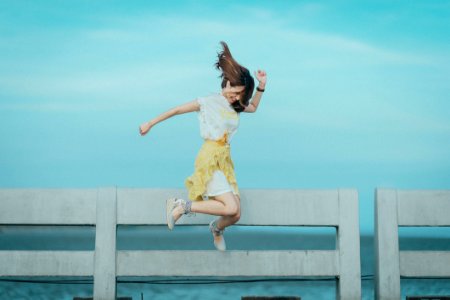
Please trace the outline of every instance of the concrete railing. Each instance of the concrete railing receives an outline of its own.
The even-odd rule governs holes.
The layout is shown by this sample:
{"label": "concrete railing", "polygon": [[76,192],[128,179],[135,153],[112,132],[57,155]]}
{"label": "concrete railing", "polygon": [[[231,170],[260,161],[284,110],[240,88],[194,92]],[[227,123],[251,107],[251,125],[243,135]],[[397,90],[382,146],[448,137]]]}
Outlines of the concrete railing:
{"label": "concrete railing", "polygon": [[[361,299],[361,292],[358,199],[356,190],[243,190],[241,203],[242,215],[238,225],[283,226],[329,226],[337,228],[336,250],[315,250],[245,251],[231,250],[224,252],[213,250],[116,251],[116,225],[165,225],[165,199],[169,197],[185,197],[184,190],[101,188],[80,190],[62,189],[40,190],[32,189],[0,189],[0,224],[57,225],[96,225],[95,251],[0,251],[0,276],[94,276],[94,299],[114,299],[116,294],[116,276],[318,276],[334,276],[338,278],[337,299]],[[181,218],[177,226],[188,224],[193,225],[208,224],[212,216],[198,214],[191,218]],[[189,260],[189,256],[202,258]]]}
{"label": "concrete railing", "polygon": [[450,226],[450,191],[421,191],[377,189],[375,197],[375,253],[376,257],[375,270],[375,291],[376,299],[383,300],[400,299],[400,277],[450,277],[450,251],[399,251],[398,227],[415,226]]}

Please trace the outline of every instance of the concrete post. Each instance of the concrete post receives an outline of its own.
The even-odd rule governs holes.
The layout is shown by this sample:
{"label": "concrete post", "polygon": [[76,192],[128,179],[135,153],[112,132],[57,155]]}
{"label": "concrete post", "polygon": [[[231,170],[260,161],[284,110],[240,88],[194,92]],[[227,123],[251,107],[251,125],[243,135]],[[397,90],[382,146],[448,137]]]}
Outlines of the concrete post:
{"label": "concrete post", "polygon": [[116,233],[117,209],[116,188],[99,188],[98,191],[96,214],[97,218],[96,223],[96,229],[94,269],[94,300],[111,300],[116,299]]}
{"label": "concrete post", "polygon": [[375,249],[375,298],[379,300],[400,300],[400,277],[399,254],[398,234],[397,203],[397,192],[393,190],[376,189],[375,202],[375,239],[374,243]]}
{"label": "concrete post", "polygon": [[360,257],[359,218],[358,195],[356,190],[339,189],[339,225],[337,233],[337,247],[339,251],[339,267],[340,271],[339,282],[337,288],[337,299],[346,300],[361,300],[361,283],[360,278],[361,274]]}

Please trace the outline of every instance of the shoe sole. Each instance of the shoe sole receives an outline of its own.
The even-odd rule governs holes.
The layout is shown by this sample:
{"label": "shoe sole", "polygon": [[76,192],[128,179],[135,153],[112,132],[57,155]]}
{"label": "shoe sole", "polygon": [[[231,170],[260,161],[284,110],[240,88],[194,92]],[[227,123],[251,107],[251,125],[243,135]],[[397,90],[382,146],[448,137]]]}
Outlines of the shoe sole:
{"label": "shoe sole", "polygon": [[169,230],[172,230],[174,226],[174,222],[175,223],[172,215],[172,211],[176,200],[176,198],[171,198],[166,200],[166,219]]}

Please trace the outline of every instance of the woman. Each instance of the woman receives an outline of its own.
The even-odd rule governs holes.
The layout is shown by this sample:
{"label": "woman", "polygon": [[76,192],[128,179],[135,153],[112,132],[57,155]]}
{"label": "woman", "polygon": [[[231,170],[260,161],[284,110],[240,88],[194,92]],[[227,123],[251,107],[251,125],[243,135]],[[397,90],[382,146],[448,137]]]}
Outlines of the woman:
{"label": "woman", "polygon": [[237,222],[240,217],[240,199],[238,187],[235,177],[234,167],[230,154],[230,142],[239,125],[239,117],[241,112],[252,113],[256,111],[266,84],[266,73],[262,70],[258,70],[255,75],[259,83],[257,90],[253,98],[254,80],[249,71],[234,60],[226,43],[221,41],[223,49],[219,54],[215,67],[222,72],[221,93],[198,98],[192,101],[176,107],[145,123],[140,126],[140,134],[145,136],[154,125],[175,115],[197,111],[199,116],[201,136],[205,141],[200,150],[196,159],[194,173],[186,179],[185,184],[188,190],[190,200],[171,198],[166,201],[166,213],[168,226],[171,231],[177,220],[184,214],[201,213],[222,216],[208,225],[214,237],[214,244],[217,250],[226,251],[226,246],[223,234],[225,228]]}

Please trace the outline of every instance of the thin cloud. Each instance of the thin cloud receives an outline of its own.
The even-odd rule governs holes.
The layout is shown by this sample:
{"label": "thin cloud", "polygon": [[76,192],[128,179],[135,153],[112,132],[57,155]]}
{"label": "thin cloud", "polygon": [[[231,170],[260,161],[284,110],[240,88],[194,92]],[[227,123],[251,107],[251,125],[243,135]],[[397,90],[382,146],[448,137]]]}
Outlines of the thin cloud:
{"label": "thin cloud", "polygon": [[116,69],[111,69],[105,72],[88,72],[41,76],[38,72],[32,75],[25,77],[19,75],[0,78],[0,86],[3,92],[17,96],[60,98],[69,97],[73,95],[86,96],[93,98],[101,96],[106,97],[121,94],[128,94],[166,90],[168,86],[173,85],[175,81],[182,87],[199,79],[205,77],[205,70],[194,65],[185,64],[181,66],[175,63],[171,64],[145,64],[130,66],[126,68],[121,67]]}
{"label": "thin cloud", "polygon": [[[207,65],[201,67],[196,63],[187,62],[183,56],[171,58],[164,50],[171,52],[165,45],[179,37],[190,42],[189,49],[195,49],[195,44],[217,44],[218,37],[231,39],[238,32],[237,39],[245,37],[257,37],[263,30],[265,38],[248,41],[252,46],[252,50],[248,49],[248,44],[235,42],[236,48],[241,53],[249,55],[256,61],[264,61],[264,66],[275,68],[283,65],[288,77],[297,76],[294,69],[300,66],[321,69],[382,64],[391,65],[400,64],[425,65],[434,63],[431,58],[411,53],[407,53],[385,48],[341,35],[301,30],[292,27],[286,29],[286,23],[279,22],[276,14],[260,9],[254,13],[260,19],[266,19],[264,23],[247,21],[231,22],[211,17],[187,17],[177,14],[166,16],[158,16],[148,13],[131,19],[120,17],[118,22],[110,22],[113,26],[105,28],[71,28],[71,38],[62,39],[60,44],[54,44],[50,57],[43,56],[40,61],[33,60],[33,71],[24,76],[7,69],[0,72],[0,87],[6,95],[62,99],[68,99],[74,95],[92,99],[126,97],[138,98],[140,94],[166,89],[174,83],[186,88],[211,76],[211,83],[214,78],[212,69]],[[86,70],[80,71],[75,64],[67,66],[63,73],[44,74],[52,62],[71,59],[76,62],[81,56],[84,63],[89,62],[89,57],[85,52],[92,56],[92,64],[96,65],[95,56],[101,54],[111,61],[125,59],[121,64],[106,66],[104,71]],[[148,62],[121,54],[137,44],[144,49],[159,49],[158,53],[148,58]],[[45,41],[61,35],[66,29],[53,28],[47,36],[41,29],[36,36]],[[104,49],[108,42],[121,46],[121,51],[104,53]],[[47,109],[76,109],[77,103],[68,105],[48,105]],[[79,43],[86,50],[80,53],[60,51],[71,48]],[[28,37],[2,37],[2,44],[8,44],[8,39],[12,39],[12,45]],[[13,107],[35,109],[41,106],[21,104]],[[188,54],[195,60],[201,61],[201,54],[196,52]],[[315,13],[324,7],[306,8],[306,12]],[[162,59],[165,63],[153,63]],[[35,31],[31,31],[28,35],[33,36]],[[186,53],[179,49],[178,54]],[[269,48],[267,41],[271,41]]]}
{"label": "thin cloud", "polygon": [[[92,38],[106,39],[124,42],[131,41],[140,41],[144,43],[151,36],[151,42],[155,44],[169,37],[197,38],[202,39],[213,36],[227,37],[232,40],[238,31],[241,36],[255,37],[264,32],[264,44],[265,48],[269,40],[274,53],[283,53],[274,50],[285,48],[287,44],[292,48],[297,45],[299,49],[306,49],[313,54],[317,49],[319,53],[326,49],[335,52],[348,52],[348,56],[358,56],[368,58],[366,62],[370,64],[377,63],[404,64],[434,64],[433,58],[419,54],[391,49],[339,34],[332,34],[324,32],[317,32],[300,29],[290,25],[291,21],[268,10],[260,8],[250,8],[246,6],[238,5],[232,8],[241,14],[251,16],[236,22],[230,22],[226,19],[220,19],[215,16],[207,17],[188,17],[177,14],[161,16],[147,13],[135,18],[125,19],[119,16],[119,21],[112,23],[118,23],[121,27],[115,28],[99,29],[86,32],[86,35]],[[308,4],[294,9],[305,14],[315,14],[326,9],[324,5],[318,5]],[[337,63],[329,61],[333,66]]]}

